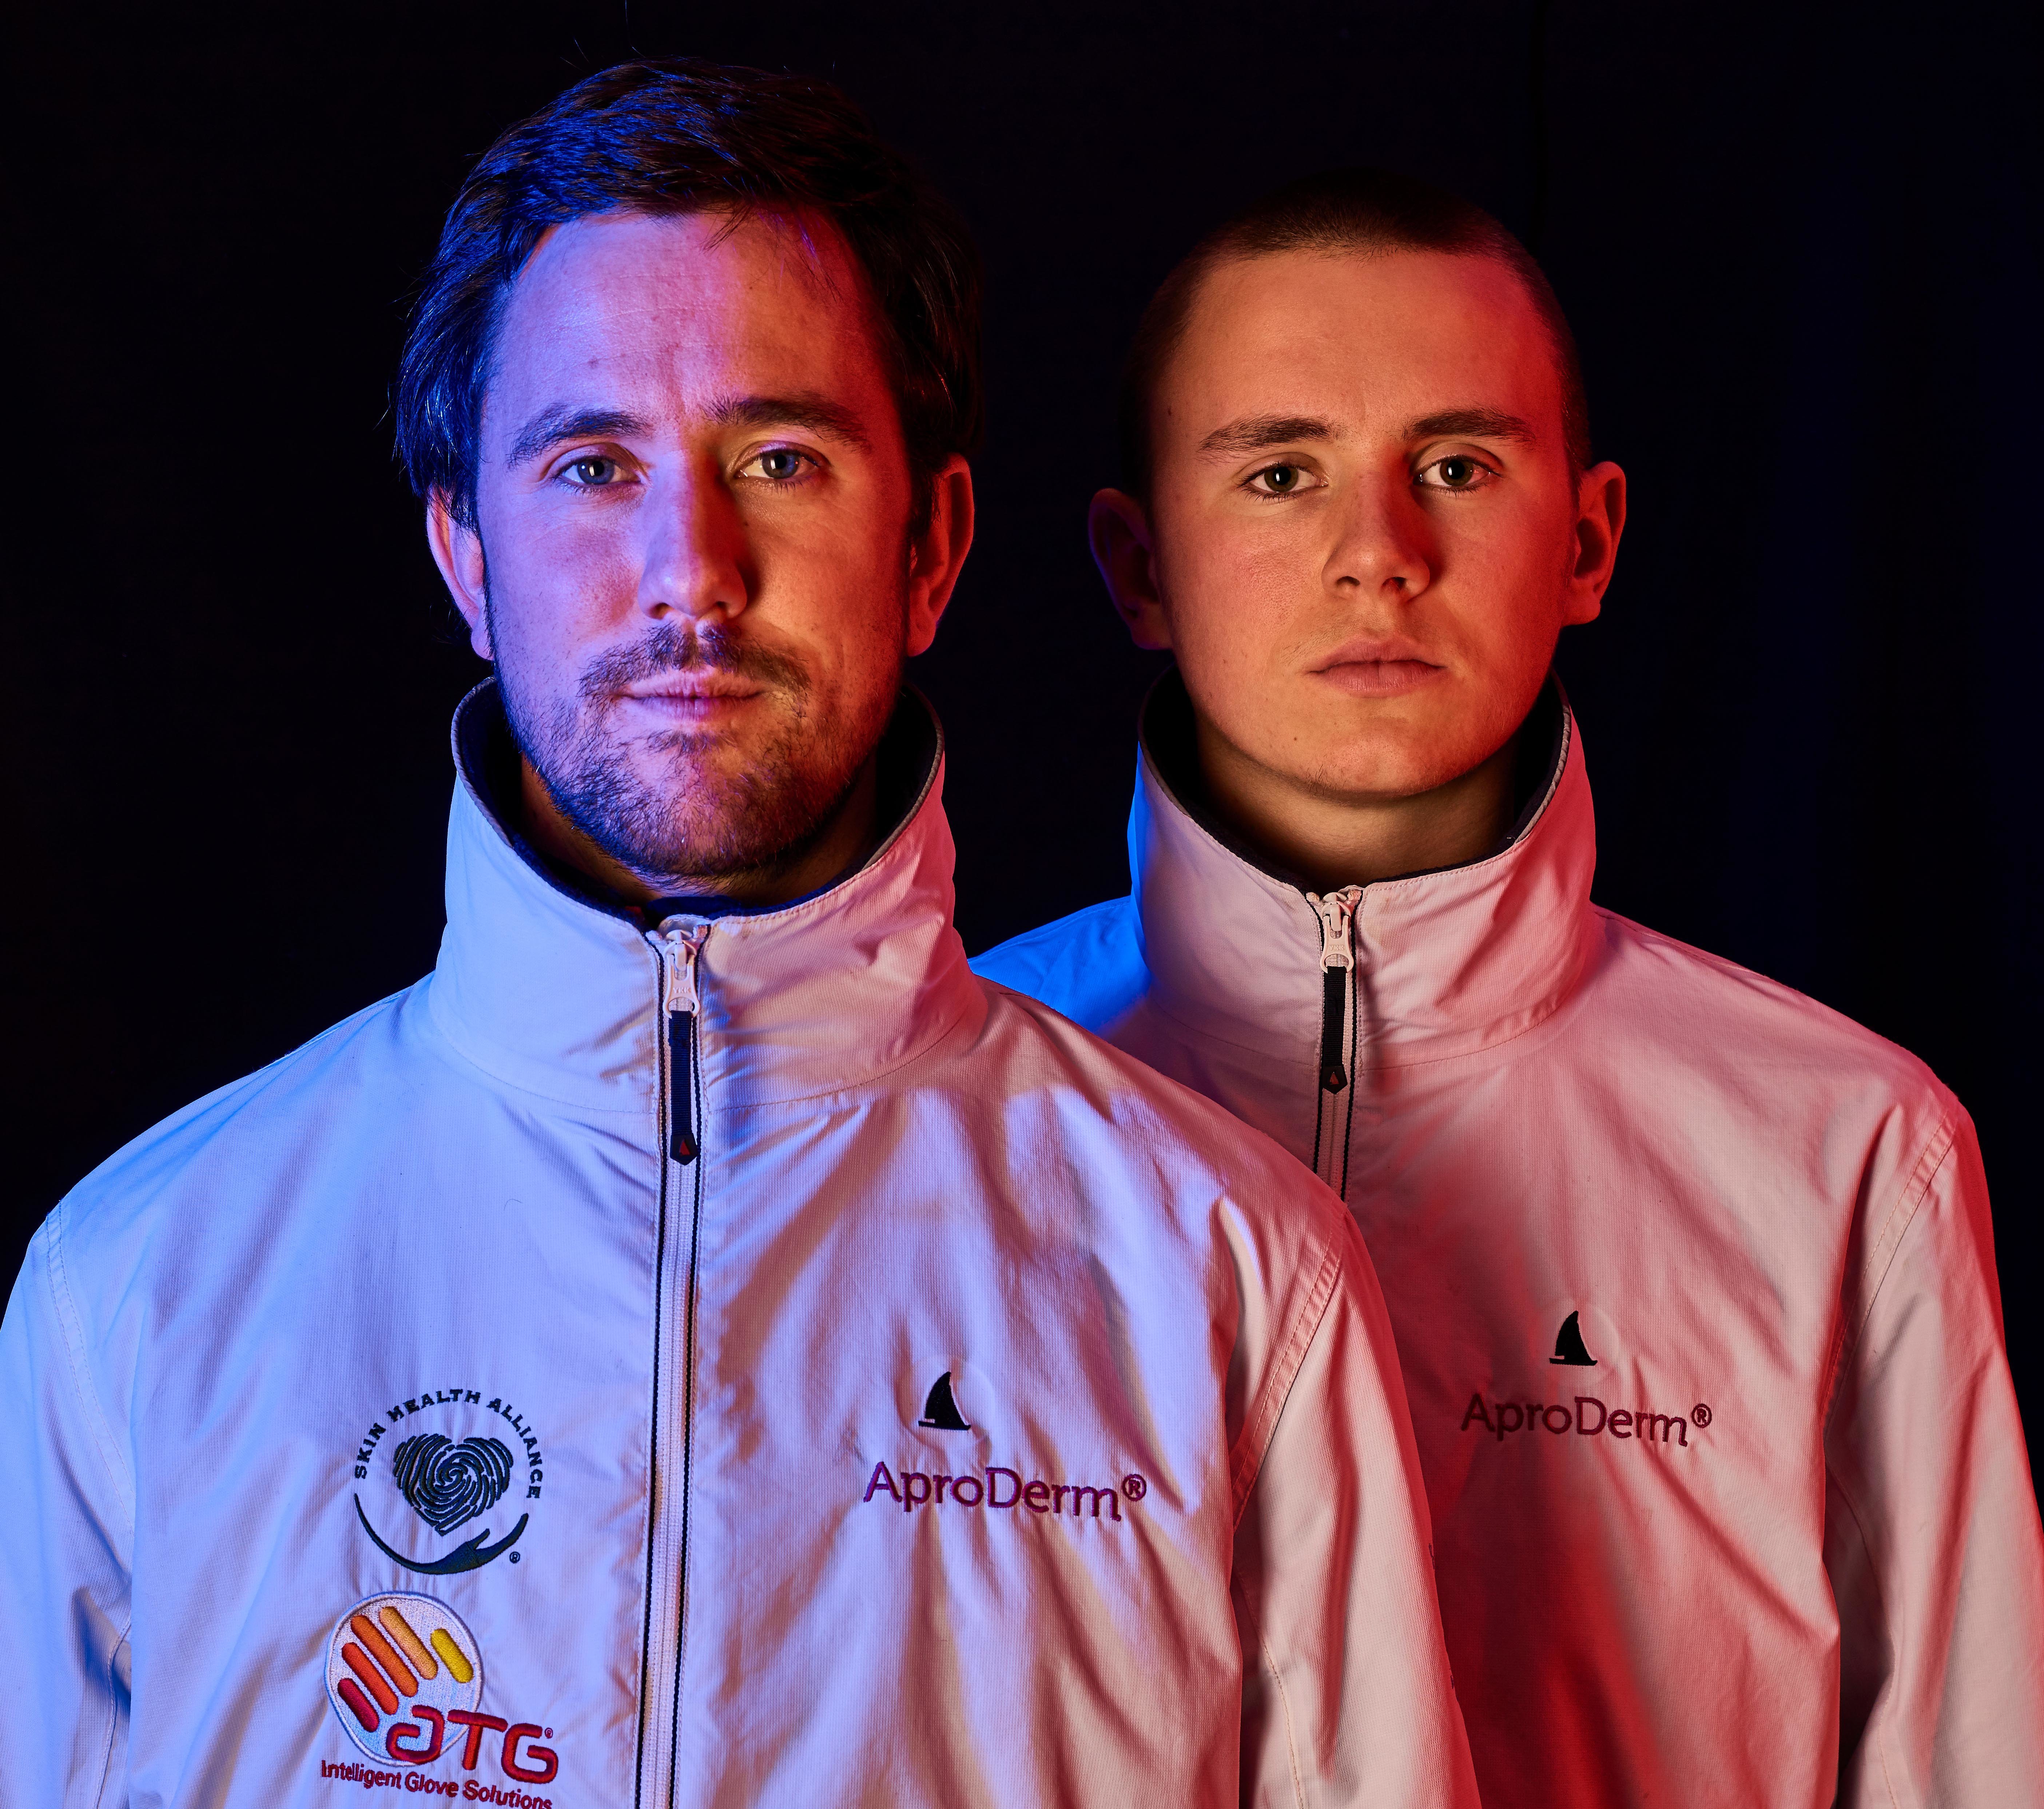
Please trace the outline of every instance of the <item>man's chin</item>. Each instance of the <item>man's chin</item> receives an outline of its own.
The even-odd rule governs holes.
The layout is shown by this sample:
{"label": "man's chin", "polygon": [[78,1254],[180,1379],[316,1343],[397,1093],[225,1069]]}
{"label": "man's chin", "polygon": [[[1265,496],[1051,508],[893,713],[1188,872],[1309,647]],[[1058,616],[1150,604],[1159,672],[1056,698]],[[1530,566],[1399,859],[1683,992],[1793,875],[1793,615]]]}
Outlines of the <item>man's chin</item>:
{"label": "man's chin", "polygon": [[703,792],[732,791],[774,763],[762,757],[759,751],[742,747],[728,734],[674,733],[628,744],[621,752],[615,767],[628,774],[632,787],[643,795],[675,808]]}
{"label": "man's chin", "polygon": [[1295,752],[1279,768],[1297,783],[1314,791],[1362,803],[1388,803],[1421,796],[1449,783],[1483,762],[1483,748],[1459,735],[1450,737],[1400,731],[1380,724],[1366,734],[1328,740],[1317,758],[1301,760]]}
{"label": "man's chin", "polygon": [[628,765],[632,783],[623,787],[561,801],[578,829],[649,883],[710,883],[773,870],[800,855],[827,826],[838,797],[826,782],[805,782],[768,760],[750,760],[726,745],[678,753],[673,749]]}

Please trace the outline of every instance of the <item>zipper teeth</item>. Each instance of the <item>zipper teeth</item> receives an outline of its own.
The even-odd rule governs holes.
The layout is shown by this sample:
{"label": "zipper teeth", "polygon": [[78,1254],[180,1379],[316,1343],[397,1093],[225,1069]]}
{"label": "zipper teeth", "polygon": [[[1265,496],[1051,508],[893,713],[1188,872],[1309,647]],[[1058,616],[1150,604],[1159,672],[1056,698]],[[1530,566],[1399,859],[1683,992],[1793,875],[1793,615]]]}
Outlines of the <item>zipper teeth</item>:
{"label": "zipper teeth", "polygon": [[702,1154],[702,1080],[697,1045],[700,1030],[700,1001],[695,966],[698,947],[676,936],[677,961],[686,963],[687,997],[679,1045],[686,1064],[678,1103],[688,1116],[692,1176],[689,1251],[684,1292],[681,1388],[679,1530],[674,1562],[674,1642],[667,1798],[668,1809],[673,1809],[678,1787],[679,1726],[686,1654],[693,1457],[693,1415],[696,1363],[696,1328],[701,1230],[704,1189]]}
{"label": "zipper teeth", "polygon": [[[676,1595],[675,1645],[668,1770],[668,1809],[674,1804],[678,1773],[679,1715],[684,1676],[688,1616],[690,1516],[692,1494],[693,1410],[696,1364],[696,1330],[700,1241],[704,1187],[701,1161],[694,1163],[689,1264],[686,1280],[682,1374],[681,1521],[675,1567]],[[692,1088],[700,1090],[699,1072],[692,1076]],[[700,1109],[696,1110],[697,1122],[701,1123]]]}
{"label": "zipper teeth", "polygon": [[1341,1174],[1335,1189],[1345,1202],[1347,1196],[1347,1184],[1352,1146],[1354,1114],[1356,1093],[1354,1065],[1361,1029],[1359,998],[1351,986],[1351,995],[1355,1000],[1350,1051],[1350,1083],[1346,1101],[1341,1146]]}
{"label": "zipper teeth", "polygon": [[[642,1809],[646,1780],[646,1755],[650,1684],[653,1676],[655,1606],[658,1595],[661,1522],[666,1504],[659,1468],[663,1368],[666,1326],[665,1304],[670,1164],[667,1157],[671,1134],[671,1086],[670,1072],[659,1073],[656,1089],[656,1147],[659,1160],[655,1273],[655,1313],[648,1459],[648,1509],[637,1749],[634,1786],[634,1809]],[[665,965],[656,953],[659,970],[659,999],[664,1011],[671,983]],[[655,1064],[665,1069],[672,1060],[667,1038],[658,1039]]]}
{"label": "zipper teeth", "polygon": [[[653,1790],[672,1809],[678,1791],[679,1719],[686,1622],[699,1243],[703,1200],[701,1139],[702,1082],[697,1054],[699,1007],[694,967],[699,945],[676,930],[664,934],[655,945],[660,970],[657,999],[668,1033],[656,1039],[658,1152],[660,1162],[655,1303],[655,1344],[649,1457],[649,1518],[635,1809],[644,1809],[647,1784],[646,1749],[660,1672],[671,1669],[669,1734],[663,1783],[655,1772]],[[672,1366],[664,1362],[670,1320],[667,1309],[670,1208],[675,1202],[671,1184],[676,1168],[685,1165],[693,1172],[687,1266],[683,1278],[678,1442],[682,1462],[678,1504],[660,1465],[662,1419],[673,1387]],[[671,1663],[656,1663],[655,1630],[663,1584],[670,1580],[674,1599]],[[690,1156],[682,1157],[674,1142],[685,1122],[689,1132]],[[669,1551],[664,1529],[678,1516],[678,1533]]]}

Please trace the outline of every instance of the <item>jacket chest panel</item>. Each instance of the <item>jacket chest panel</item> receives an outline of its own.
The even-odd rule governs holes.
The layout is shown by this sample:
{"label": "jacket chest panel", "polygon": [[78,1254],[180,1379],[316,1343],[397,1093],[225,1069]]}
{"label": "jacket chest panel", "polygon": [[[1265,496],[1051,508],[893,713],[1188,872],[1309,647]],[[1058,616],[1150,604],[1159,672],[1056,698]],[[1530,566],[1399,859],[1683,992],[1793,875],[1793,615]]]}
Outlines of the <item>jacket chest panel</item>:
{"label": "jacket chest panel", "polygon": [[[706,1160],[697,1309],[695,1560],[720,1576],[768,1576],[772,1554],[810,1542],[820,1566],[893,1578],[894,1613],[944,1599],[968,1617],[1018,1589],[1120,1601],[1138,1621],[1153,1614],[1158,1553],[1177,1549],[1223,1576],[1231,1522],[1227,1430],[1217,1411],[1213,1325],[1231,1311],[1212,1264],[1158,1263],[1153,1243],[1118,1233],[1116,1176],[1000,1173],[936,1099],[848,1112],[754,1139],[743,1164]],[[735,1655],[758,1635],[740,1595],[717,1603]],[[913,1165],[881,1160],[906,1142],[919,1151]]]}
{"label": "jacket chest panel", "polygon": [[[230,1438],[199,1434],[210,1487],[187,1490],[145,1445],[137,1469],[157,1512],[138,1526],[134,1644],[137,1715],[178,1729],[171,1749],[228,1742],[256,1769],[302,1783],[307,1800],[378,1770],[415,1795],[428,1784],[533,1792],[559,1803],[613,1803],[630,1788],[631,1719],[645,1520],[643,1341],[606,1337],[594,1320],[569,1314],[560,1341],[455,1324],[448,1339],[411,1338],[395,1318],[322,1340],[319,1367],[280,1391],[290,1406]],[[190,1693],[198,1680],[237,1679],[255,1714]],[[503,1290],[494,1303],[515,1325],[521,1291]]]}
{"label": "jacket chest panel", "polygon": [[[1546,1081],[1515,1071],[1508,1110],[1489,1079],[1406,1089],[1393,1111],[1359,1115],[1350,1199],[1390,1307],[1433,1516],[1443,1620],[1456,1669],[1476,1699],[1514,1700],[1530,1676],[1600,1675],[1616,1699],[1636,1688],[1640,1714],[1700,1690],[1722,1689],[1728,1719],[1757,1729],[1770,1713],[1755,1679],[1803,1676],[1819,1692],[1835,1614],[1823,1566],[1822,1396],[1845,1214],[1815,1198],[1784,1211],[1765,1178],[1669,1159],[1648,1110],[1618,1123],[1570,1107],[1583,1079],[1558,1067]],[[1665,1629],[1652,1645],[1614,1634],[1645,1612]],[[1640,1668],[1630,1680],[1612,1672],[1615,1651]]]}
{"label": "jacket chest panel", "polygon": [[[451,1783],[595,1805],[628,1798],[645,1535],[653,1266],[645,1156],[634,1136],[583,1124],[571,1136],[523,1109],[460,1087],[417,1099],[417,1125],[379,1099],[371,1122],[325,1126],[275,1191],[253,1264],[228,1277],[172,1264],[152,1342],[166,1351],[208,1353],[145,1376],[134,1442],[139,1501],[134,1635],[138,1745],[192,1753],[219,1742],[312,1802],[380,1771],[412,1794]],[[236,1679],[245,1701],[196,1692],[211,1679]]]}
{"label": "jacket chest panel", "polygon": [[1446,1451],[1485,1435],[1491,1455],[1570,1449],[1689,1453],[1739,1473],[1740,1490],[1763,1483],[1777,1505],[1807,1508],[1820,1461],[1821,1390],[1835,1322],[1837,1215],[1808,1211],[1802,1227],[1786,1226],[1693,1176],[1682,1191],[1623,1148],[1534,1114],[1531,1135],[1471,1134],[1466,1115],[1485,1116],[1480,1099],[1435,1115],[1412,1114],[1381,1138],[1361,1139],[1350,1201],[1389,1302],[1422,1449],[1452,1472],[1463,1467]]}

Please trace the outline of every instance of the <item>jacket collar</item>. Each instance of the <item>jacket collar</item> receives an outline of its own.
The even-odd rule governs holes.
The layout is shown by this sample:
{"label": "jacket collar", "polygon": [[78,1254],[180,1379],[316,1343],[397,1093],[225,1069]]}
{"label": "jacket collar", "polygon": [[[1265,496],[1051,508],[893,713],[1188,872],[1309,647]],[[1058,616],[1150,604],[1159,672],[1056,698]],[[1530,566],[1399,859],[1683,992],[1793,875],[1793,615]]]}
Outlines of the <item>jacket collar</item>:
{"label": "jacket collar", "polygon": [[[954,848],[941,804],[943,739],[932,712],[916,693],[905,690],[882,760],[893,760],[899,811],[893,832],[858,869],[817,894],[775,909],[714,914],[682,906],[664,921],[697,944],[698,1053],[709,1111],[856,1088],[921,1053],[958,1024],[980,999],[951,923]],[[647,928],[567,875],[548,869],[495,804],[490,765],[507,734],[494,681],[485,681],[457,709],[452,732],[458,776],[449,824],[446,928],[428,996],[435,1022],[475,1064],[519,1089],[586,1110],[645,1112],[655,1095],[663,1022],[660,961]]]}
{"label": "jacket collar", "polygon": [[[1573,714],[1551,679],[1545,712],[1554,729],[1544,771],[1535,768],[1524,809],[1505,846],[1465,866],[1378,882],[1364,888],[1354,918],[1360,1011],[1358,1064],[1365,1070],[1401,1067],[1474,1053],[1525,1032],[1556,1010],[1574,986],[1594,930],[1589,899],[1594,864],[1594,823],[1589,783]],[[1282,1060],[1317,1041],[1323,1002],[1321,924],[1301,882],[1271,869],[1198,808],[1196,771],[1170,746],[1171,712],[1185,710],[1181,680],[1169,672],[1146,704],[1136,794],[1128,831],[1132,873],[1154,1005],[1194,1032]]]}

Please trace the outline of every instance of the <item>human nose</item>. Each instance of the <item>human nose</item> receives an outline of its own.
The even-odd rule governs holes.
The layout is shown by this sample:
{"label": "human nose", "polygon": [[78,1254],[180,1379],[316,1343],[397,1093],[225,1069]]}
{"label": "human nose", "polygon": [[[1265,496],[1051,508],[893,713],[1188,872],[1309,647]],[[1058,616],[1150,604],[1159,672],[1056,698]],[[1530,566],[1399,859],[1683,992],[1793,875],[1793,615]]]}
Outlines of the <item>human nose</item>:
{"label": "human nose", "polygon": [[1358,483],[1350,490],[1336,515],[1339,533],[1328,558],[1327,576],[1330,587],[1354,595],[1402,602],[1416,595],[1431,583],[1436,552],[1431,525],[1414,495],[1403,471]]}
{"label": "human nose", "polygon": [[656,482],[647,517],[650,527],[640,582],[638,601],[641,612],[656,620],[677,613],[698,622],[718,614],[733,618],[746,609],[752,588],[743,525],[728,490],[715,471],[686,471],[673,473],[667,483]]}

